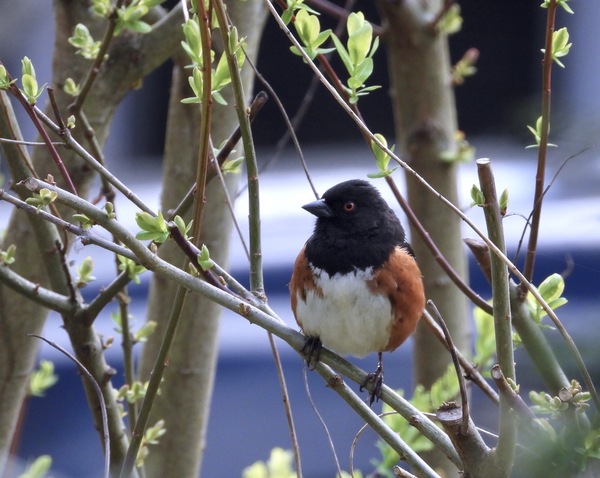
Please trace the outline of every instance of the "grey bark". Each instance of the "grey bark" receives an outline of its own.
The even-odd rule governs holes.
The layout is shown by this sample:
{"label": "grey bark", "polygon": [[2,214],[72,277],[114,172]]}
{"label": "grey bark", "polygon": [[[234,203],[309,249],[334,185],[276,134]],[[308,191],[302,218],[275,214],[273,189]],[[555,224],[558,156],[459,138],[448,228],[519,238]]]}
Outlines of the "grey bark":
{"label": "grey bark", "polygon": [[[183,314],[172,349],[160,394],[154,404],[151,422],[161,418],[165,420],[166,433],[147,459],[148,477],[179,476],[198,476],[206,440],[206,428],[210,412],[210,405],[216,365],[220,307],[205,297],[189,293],[186,298]],[[161,208],[165,212],[177,205],[189,189],[196,174],[200,114],[197,106],[180,104],[179,99],[190,95],[187,79],[188,72],[176,67],[173,76],[165,156]],[[208,186],[200,242],[209,247],[211,258],[226,267],[232,224],[220,179],[214,178]],[[154,275],[148,307],[148,319],[158,321],[158,329],[144,346],[140,366],[141,379],[146,380],[151,372],[177,286]],[[248,45],[246,51],[251,60],[255,61],[265,18],[264,8],[260,0],[243,2],[227,2],[228,12],[233,24],[237,26],[241,37],[245,37]],[[212,141],[215,146],[228,137],[238,123],[235,109],[247,105],[235,105],[231,94],[226,93],[228,107],[215,105],[213,111]],[[158,251],[161,257],[179,267],[183,262],[183,255],[171,244],[167,243]],[[242,71],[246,100],[250,101],[254,75],[247,63]],[[235,198],[239,178],[237,174],[229,174],[225,176],[228,193]],[[212,35],[215,42],[218,35]]]}
{"label": "grey bark", "polygon": [[[109,52],[110,58],[104,65],[91,93],[83,107],[99,145],[104,144],[116,108],[128,92],[149,72],[168,58],[179,44],[181,19],[173,15],[163,21],[152,33],[144,36],[125,32],[116,38]],[[41,333],[48,311],[32,302],[28,298],[15,293],[4,284],[0,284],[0,410],[0,468],[5,463],[38,348],[38,342],[26,335]],[[21,276],[69,296],[69,281],[55,239],[61,240],[60,248],[68,250],[71,240],[64,241],[61,233],[40,223],[37,218],[15,211],[11,217],[7,232],[0,247],[17,244],[17,262],[10,267]],[[68,76],[81,83],[90,67],[91,62],[75,54],[74,49],[67,41],[77,23],[85,23],[95,38],[101,38],[107,22],[91,15],[88,3],[69,0],[56,0],[54,4],[56,36],[54,42],[52,77],[48,83],[54,85],[59,106],[64,118],[68,116],[67,107],[74,100],[61,91]],[[121,418],[114,402],[110,380],[111,372],[102,355],[102,344],[92,327],[84,326],[68,316],[63,317],[75,354],[103,386],[105,400],[109,406],[109,420],[115,428],[122,428]],[[61,156],[80,195],[85,198],[89,195],[94,175],[89,168],[70,150],[61,150]],[[31,162],[39,177],[44,178],[51,173],[59,186],[65,186],[45,148],[35,148]],[[3,146],[11,171],[13,183],[32,174],[24,164],[25,156]],[[126,449],[127,439],[123,433],[116,433],[110,443],[115,473]],[[83,382],[98,431],[100,420],[95,394],[84,378]],[[82,126],[74,130],[73,135],[81,144],[88,145]],[[0,118],[3,131],[10,131],[9,113],[5,110]],[[69,218],[73,212],[63,209],[59,210],[63,217]],[[48,79],[38,78],[39,83],[43,85]],[[54,118],[49,108],[47,114]]]}
{"label": "grey bark", "polygon": [[[432,21],[441,10],[443,1],[424,2],[408,0],[378,3],[384,21],[385,33],[384,37],[387,50],[396,136],[402,157],[433,187],[454,204],[458,203],[456,163],[441,160],[441,153],[455,150],[454,136],[457,126],[454,95],[450,75],[451,68],[446,34],[436,33]],[[450,281],[412,227],[411,241],[424,278],[427,298],[435,302],[448,326],[456,346],[462,351],[468,350],[469,342],[468,312],[466,299]],[[467,277],[467,265],[462,243],[459,219],[412,177],[407,177],[408,199],[412,208],[447,260],[462,277]],[[424,325],[420,324],[415,335],[415,381],[429,387],[446,369],[451,360],[449,354]]]}

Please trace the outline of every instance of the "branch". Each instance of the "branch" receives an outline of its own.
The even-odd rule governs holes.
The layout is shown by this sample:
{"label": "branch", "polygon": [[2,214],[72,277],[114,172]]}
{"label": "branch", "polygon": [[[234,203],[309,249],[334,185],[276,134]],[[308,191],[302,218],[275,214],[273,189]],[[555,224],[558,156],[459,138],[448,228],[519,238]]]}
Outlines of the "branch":
{"label": "branch", "polygon": [[459,385],[461,400],[462,416],[461,433],[467,433],[470,419],[468,399],[468,395],[464,378],[462,374],[458,355],[458,351],[454,345],[451,335],[439,311],[432,300],[428,300],[427,305],[433,312],[437,319],[437,321],[443,332],[447,348],[451,355]]}
{"label": "branch", "polygon": [[245,96],[239,67],[236,55],[232,52],[230,39],[231,28],[225,14],[225,7],[221,0],[214,1],[215,12],[218,20],[226,57],[231,78],[236,105],[236,111],[238,118],[246,162],[249,200],[249,229],[250,251],[250,289],[254,294],[264,294],[264,284],[262,274],[262,254],[261,245],[260,212],[259,177],[255,150],[248,111],[242,107],[245,105]]}
{"label": "branch", "polygon": [[[48,150],[56,166],[69,190],[75,194],[77,194],[76,189],[59,153],[58,152],[54,144],[50,139],[47,132],[43,127],[37,113],[38,109],[34,105],[30,104],[14,82],[7,90],[19,101],[37,130]],[[9,75],[8,75],[9,79],[13,78]]]}
{"label": "branch", "polygon": [[[496,341],[496,349],[499,365],[505,376],[515,381],[514,355],[512,337],[512,326],[509,291],[509,279],[507,267],[498,256],[492,255],[490,259],[493,295],[493,312]],[[477,167],[481,189],[485,200],[483,208],[489,236],[496,246],[504,253],[505,249],[505,242],[499,205],[490,160],[486,158],[477,160]],[[500,394],[499,437],[496,452],[499,467],[508,475],[513,464],[517,433],[517,423],[515,417],[511,412],[511,405],[506,399],[506,395]]]}
{"label": "branch", "polygon": [[372,409],[347,386],[340,376],[334,373],[332,369],[321,361],[319,361],[314,369],[323,377],[330,388],[337,392],[350,406],[378,435],[412,467],[419,473],[419,476],[428,477],[439,478],[439,475],[412,450]]}
{"label": "branch", "polygon": [[119,191],[129,200],[136,205],[139,209],[155,216],[157,214],[146,206],[144,202],[123,183],[107,169],[82,146],[77,142],[68,129],[63,130],[57,125],[40,110],[36,108],[36,113],[45,124],[52,129],[55,133],[63,138],[64,142],[80,156],[90,167],[96,171]]}
{"label": "branch", "polygon": [[[240,127],[238,126],[231,134],[224,145],[219,151],[214,161],[210,161],[208,166],[207,183],[219,174],[218,169],[222,167],[224,163],[241,137]],[[193,198],[196,193],[196,184],[194,184],[186,194],[177,207],[167,212],[167,217],[170,221],[176,215],[183,215],[192,202]],[[253,121],[268,99],[268,96],[263,92],[259,92],[254,99],[249,108],[249,113],[250,121]]]}
{"label": "branch", "polygon": [[574,342],[554,312],[536,289],[510,260],[475,224],[464,212],[441,194],[413,169],[385,145],[371,132],[358,115],[351,109],[319,70],[313,61],[308,57],[299,43],[278,15],[269,1],[264,0],[265,4],[270,11],[280,27],[299,51],[308,65],[335,100],[366,136],[387,154],[408,173],[412,176],[428,191],[445,205],[474,231],[487,245],[492,253],[500,259],[508,268],[510,272],[518,278],[522,286],[529,291],[556,326],[574,358],[578,368],[597,408],[600,409],[600,397],[597,392],[590,374],[584,361]]}
{"label": "branch", "polygon": [[[551,90],[552,52],[552,42],[556,12],[558,5],[556,0],[549,2],[547,9],[547,17],[544,58],[542,64],[542,126],[538,151],[538,159],[535,183],[535,187],[531,227],[528,245],[523,272],[524,277],[531,282],[533,274],[542,207],[542,203],[544,191],[544,181],[549,134],[550,122]],[[524,295],[525,288],[522,284],[521,290]]]}
{"label": "branch", "polygon": [[47,308],[61,313],[65,313],[69,314],[74,312],[77,308],[77,304],[72,301],[70,297],[52,291],[30,281],[9,269],[8,267],[0,263],[0,281],[17,292],[25,296],[32,301]]}
{"label": "branch", "polygon": [[[491,399],[493,403],[498,404],[499,400],[498,394],[495,391],[488,383],[478,370],[457,348],[455,351],[462,368],[465,372],[467,378],[474,383]],[[445,339],[444,333],[439,325],[426,309],[422,317],[422,318],[431,331],[442,344],[448,348],[448,344]]]}
{"label": "branch", "polygon": [[205,1],[196,1],[191,3],[196,9],[202,47],[202,65],[197,65],[201,69],[202,81],[202,100],[200,104],[200,115],[198,157],[196,164],[195,186],[196,192],[194,199],[193,225],[192,236],[199,241],[206,196],[207,174],[212,149],[210,136],[211,130],[212,104],[212,74],[211,70],[212,24],[212,13],[207,11]]}
{"label": "branch", "polygon": [[55,216],[42,209],[39,209],[9,194],[4,190],[0,188],[0,199],[5,201],[20,209],[25,211],[34,217],[38,217],[45,220],[41,222],[53,224],[79,237],[82,244],[85,245],[93,244],[119,255],[135,260],[136,258],[131,251],[126,248],[107,240],[100,236],[95,235],[84,229],[69,222]]}
{"label": "branch", "polygon": [[[569,381],[563,371],[546,337],[538,325],[532,320],[527,302],[523,300],[519,286],[511,281],[509,285],[513,326],[518,333],[529,356],[539,372],[542,379],[550,391],[557,395],[560,389],[569,386]],[[465,239],[465,242],[473,253],[486,278],[491,282],[491,270],[489,249],[485,243],[471,239]]]}
{"label": "branch", "polygon": [[[251,323],[256,324],[283,340],[299,353],[304,345],[304,336],[286,325],[284,321],[276,315],[265,312],[251,303],[242,300],[229,292],[213,286],[163,260],[151,251],[128,230],[117,221],[108,217],[104,212],[82,199],[54,186],[31,177],[26,183],[27,187],[33,190],[45,187],[57,192],[57,200],[70,207],[86,215],[113,234],[135,254],[139,263],[162,278],[173,282],[187,289],[201,294],[243,317]],[[447,436],[421,412],[387,386],[383,385],[381,398],[410,422],[416,428],[439,447],[457,466],[461,467],[460,460]],[[346,360],[323,348],[320,357],[321,361],[358,384],[363,383],[367,374]]]}
{"label": "branch", "polygon": [[98,383],[93,376],[79,360],[57,344],[41,336],[34,334],[28,334],[29,336],[39,338],[62,353],[77,365],[79,371],[83,373],[94,388],[100,406],[102,419],[102,433],[105,452],[104,461],[104,478],[108,478],[110,473],[110,435],[109,431],[106,404],[103,398],[102,391]]}
{"label": "branch", "polygon": [[436,415],[442,426],[452,441],[464,465],[464,476],[470,476],[474,477],[481,476],[495,476],[492,471],[497,467],[494,461],[494,457],[490,449],[483,440],[471,418],[469,416],[466,430],[463,424],[463,414],[460,407],[453,403],[439,408]]}

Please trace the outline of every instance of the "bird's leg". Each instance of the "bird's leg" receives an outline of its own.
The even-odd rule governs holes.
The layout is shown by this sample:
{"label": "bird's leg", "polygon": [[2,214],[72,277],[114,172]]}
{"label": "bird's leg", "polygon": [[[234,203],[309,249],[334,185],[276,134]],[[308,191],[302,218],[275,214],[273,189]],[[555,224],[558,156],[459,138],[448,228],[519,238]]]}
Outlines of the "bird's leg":
{"label": "bird's leg", "polygon": [[304,344],[301,349],[301,353],[303,354],[307,364],[309,370],[314,370],[319,359],[320,352],[322,347],[321,341],[319,337],[310,336],[306,336]]}
{"label": "bird's leg", "polygon": [[359,390],[362,392],[365,387],[369,384],[373,384],[368,398],[369,406],[371,406],[375,400],[379,400],[382,386],[383,384],[383,377],[382,352],[378,352],[378,364],[376,369],[374,373],[369,373],[365,379],[361,384]]}

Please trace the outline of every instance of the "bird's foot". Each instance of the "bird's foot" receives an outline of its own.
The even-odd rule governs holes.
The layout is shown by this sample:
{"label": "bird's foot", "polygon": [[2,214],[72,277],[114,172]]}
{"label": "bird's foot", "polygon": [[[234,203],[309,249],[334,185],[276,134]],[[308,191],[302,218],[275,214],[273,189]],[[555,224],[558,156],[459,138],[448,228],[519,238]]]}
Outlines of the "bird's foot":
{"label": "bird's foot", "polygon": [[304,356],[307,365],[310,370],[314,370],[317,364],[322,346],[321,341],[319,337],[315,337],[307,336],[304,343],[303,347],[301,348],[301,352]]}
{"label": "bird's foot", "polygon": [[361,392],[369,385],[371,385],[371,389],[369,393],[368,402],[370,407],[374,401],[378,401],[380,397],[381,389],[383,385],[383,369],[381,363],[379,363],[375,372],[368,374],[365,379],[361,384],[359,389]]}

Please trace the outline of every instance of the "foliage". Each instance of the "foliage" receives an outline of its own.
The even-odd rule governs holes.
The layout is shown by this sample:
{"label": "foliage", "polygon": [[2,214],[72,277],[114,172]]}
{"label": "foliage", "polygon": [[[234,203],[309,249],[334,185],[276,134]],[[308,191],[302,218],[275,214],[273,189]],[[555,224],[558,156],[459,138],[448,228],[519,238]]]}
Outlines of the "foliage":
{"label": "foliage", "polygon": [[47,476],[47,474],[51,467],[52,463],[52,458],[48,455],[41,455],[34,460],[23,474],[19,475],[19,478],[43,478]]}
{"label": "foliage", "polygon": [[[295,16],[294,26],[299,37],[304,46],[304,51],[313,61],[317,55],[328,53],[334,50],[333,48],[321,48],[321,45],[330,37],[332,32],[328,29],[321,31],[319,20],[317,16],[310,13],[305,9],[300,9]],[[300,52],[296,46],[291,46],[290,51],[296,55],[301,56]]]}
{"label": "foliage", "polygon": [[[358,111],[358,100],[380,86],[366,86],[374,70],[374,56],[380,43],[372,25],[361,12],[350,13],[346,20],[346,41],[328,29],[322,30],[318,12],[300,0],[286,0],[286,7],[281,16],[285,25],[292,24],[302,47],[290,46],[291,52],[304,58],[301,49],[311,61],[317,60],[333,71],[325,55],[335,51],[341,60],[347,80],[338,89],[351,109]],[[205,17],[192,8],[193,15],[183,23],[181,48],[187,57],[189,74],[188,82],[193,94],[180,101],[185,104],[201,104],[208,98],[221,106],[227,104],[223,95],[225,88],[236,83],[236,72],[230,71],[230,57],[207,48],[215,31],[220,28],[224,35],[224,43],[239,70],[246,60],[246,38],[240,38],[236,26],[218,25],[215,2],[203,2]],[[529,392],[530,412],[545,417],[531,420],[544,438],[556,445],[557,450],[575,452],[579,470],[599,459],[600,433],[594,423],[590,424],[586,413],[594,396],[577,381],[573,380],[555,395],[542,390]],[[167,222],[161,211],[154,213],[145,210],[136,214],[135,220],[140,230],[135,237],[137,241],[150,241],[149,249],[152,257],[131,254],[134,258],[118,255],[118,270],[126,273],[129,280],[138,283],[148,261],[159,260],[155,253],[159,246],[175,236],[189,242],[193,221],[186,222],[179,214]],[[93,14],[105,20],[108,31],[117,36],[127,31],[134,36],[151,33],[153,28],[146,15],[163,0],[134,0],[115,4],[109,0],[91,0]],[[459,391],[456,373],[452,364],[428,391],[421,384],[415,387],[409,403],[422,412],[434,412],[441,404],[454,400]],[[45,90],[46,85],[39,86],[35,68],[27,56],[21,62],[20,90],[4,66],[0,64],[0,89],[21,95],[31,116],[39,119],[34,107]],[[492,317],[479,307],[474,309],[474,319],[477,331],[472,360],[485,376],[495,360],[497,345]],[[78,55],[95,63],[89,77],[106,67],[108,44],[93,38],[87,25],[78,23],[68,41]],[[257,462],[243,471],[244,478],[295,478],[292,452],[274,448],[267,462]],[[113,204],[107,201],[102,210],[82,199],[85,204],[70,216],[84,231],[96,226],[114,233],[119,222]],[[402,416],[384,403],[384,420],[416,453],[431,450],[436,444],[415,428]],[[398,167],[388,167],[392,158],[402,165],[384,135],[363,131],[375,158],[377,172],[370,174],[371,178],[388,178]],[[111,315],[117,331],[130,346],[146,341],[157,328],[156,322],[149,321],[134,331],[129,327],[133,319],[126,307]],[[133,372],[125,384],[113,393],[123,416],[124,404],[144,404],[153,392],[151,381],[136,380]],[[142,466],[151,449],[167,431],[164,420],[159,419],[151,426],[143,427],[138,435],[131,434],[132,443],[141,436],[138,450],[133,445],[136,466]],[[429,35],[449,35],[461,30],[463,21],[459,5],[449,2],[429,26]],[[566,304],[564,279],[558,274],[551,274],[535,289],[552,311]],[[42,361],[39,369],[31,374],[29,394],[41,397],[57,380],[52,362]],[[572,45],[567,28],[559,28],[551,34],[551,52],[541,51],[557,65],[565,68],[561,60],[569,53]],[[462,132],[457,131],[448,151],[439,153],[439,160],[449,163],[471,160],[474,153]],[[475,63],[479,54],[472,48],[457,62],[450,73],[452,84],[457,85],[476,72]],[[59,192],[42,187],[24,201],[36,208],[40,217],[46,208],[56,215],[54,203],[60,201]],[[548,142],[550,124],[547,107],[532,126],[527,126],[540,150],[553,145]],[[381,439],[378,443],[381,457],[376,466],[380,475],[391,476],[390,468],[404,457]],[[553,328],[542,322],[548,313],[531,291],[524,295],[530,319],[540,328]],[[93,259],[86,257],[77,267],[76,286],[82,288],[95,279]],[[51,466],[51,457],[44,456],[38,458],[22,476],[28,478],[43,477]],[[246,316],[256,303],[249,293],[241,300],[237,290],[230,295],[240,314]],[[205,244],[201,244],[196,259],[201,269],[206,271],[217,266]],[[72,78],[65,78],[63,89],[69,96],[78,97],[88,90]],[[12,244],[0,252],[0,268],[15,264],[17,247]],[[227,158],[221,168],[221,173],[239,173],[245,160]],[[486,207],[485,196],[479,186],[473,185],[471,192],[472,205]],[[573,13],[567,0],[544,0],[541,7],[549,9],[559,6],[568,13]],[[68,117],[68,129],[80,124],[87,128],[85,115],[78,111]],[[71,149],[78,145],[69,136],[70,131],[55,131],[56,135]],[[509,203],[508,190],[504,190],[499,199],[500,214],[504,217]],[[224,286],[220,293],[228,292],[227,286],[242,288],[234,281],[219,276]],[[96,147],[93,132],[85,130],[92,150]],[[281,319],[265,307],[260,310],[275,321]],[[134,241],[130,251],[149,250]],[[511,390],[518,396],[520,386],[510,381]],[[522,339],[515,333],[512,340],[518,346]],[[118,299],[126,306],[129,299],[123,294]],[[212,287],[201,281],[204,292]],[[182,281],[177,285],[188,288],[189,282]],[[49,291],[40,286],[40,297]],[[101,344],[107,349],[112,338]],[[51,129],[52,120],[45,120],[46,126]],[[74,298],[54,294],[72,302]],[[206,89],[209,75],[210,93]],[[113,247],[127,247],[117,243]]]}
{"label": "foliage", "polygon": [[271,452],[270,456],[267,462],[258,461],[244,470],[242,474],[242,478],[296,478],[297,474],[293,470],[292,464],[293,462],[293,454],[289,451],[278,448],[274,448]]}
{"label": "foliage", "polygon": [[[391,158],[375,141],[371,141],[371,149],[375,157],[376,163],[378,167],[379,171],[376,173],[368,174],[368,177],[375,178],[379,178],[388,176],[392,174],[397,168],[389,169],[388,166]],[[387,140],[383,135],[379,134],[375,134],[375,136],[379,141],[382,144],[387,148]],[[389,147],[390,151],[394,152],[394,146]]]}
{"label": "foliage", "polygon": [[357,102],[360,96],[363,96],[369,92],[381,87],[375,86],[366,87],[365,82],[372,75],[374,66],[373,57],[379,45],[379,37],[373,38],[373,29],[370,22],[366,21],[362,12],[349,14],[347,21],[347,28],[348,38],[346,48],[336,35],[332,34],[331,37],[338,53],[350,76],[347,81],[346,91],[349,96],[349,101],[352,105]]}
{"label": "foliage", "polygon": [[54,372],[54,366],[53,362],[45,360],[41,360],[38,370],[32,372],[30,379],[29,394],[36,397],[43,397],[46,391],[58,381],[58,377]]}

